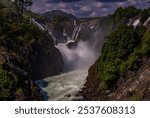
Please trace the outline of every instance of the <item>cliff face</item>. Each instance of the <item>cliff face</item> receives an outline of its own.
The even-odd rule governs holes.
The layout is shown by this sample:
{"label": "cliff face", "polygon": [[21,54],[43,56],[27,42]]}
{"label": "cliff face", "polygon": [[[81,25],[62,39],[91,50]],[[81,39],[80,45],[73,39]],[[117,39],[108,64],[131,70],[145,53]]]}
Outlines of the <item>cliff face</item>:
{"label": "cliff face", "polygon": [[71,43],[67,45],[70,47],[71,47],[75,48],[76,44],[80,41],[86,41],[86,42],[90,47],[92,49],[99,52],[102,46],[105,41],[105,36],[115,29],[115,22],[109,17],[90,18],[78,19],[67,19],[66,17],[60,16],[56,16],[52,18],[54,19],[48,19],[50,20],[45,22],[38,20],[40,19],[36,19],[36,21],[46,28],[46,29],[52,37],[55,43],[64,43],[70,40],[74,41],[76,43]]}
{"label": "cliff face", "polygon": [[[0,8],[0,100],[44,100],[42,95],[41,95],[39,87],[36,85],[34,81],[39,79],[43,79],[45,77],[61,73],[63,68],[63,63],[62,58],[58,50],[58,49],[55,48],[54,43],[51,36],[46,32],[40,29],[37,25],[32,22],[31,23],[30,17],[34,17],[29,14],[25,13],[22,22],[20,23],[17,22],[17,15],[14,9],[14,7],[9,0],[7,6],[5,5],[5,1],[0,1],[0,6],[4,6]],[[38,17],[40,16],[36,15],[34,16]]]}
{"label": "cliff face", "polygon": [[[95,63],[95,64],[90,67],[89,72],[82,95],[87,100],[149,100],[150,98],[149,94],[150,92],[150,71],[149,73],[150,63],[149,59],[150,49],[149,47],[150,43],[149,28],[149,24],[150,22],[149,17],[150,14],[146,14],[149,16],[141,15],[146,13],[144,12],[148,10],[144,10],[144,11],[141,11],[141,14],[137,16],[132,16],[130,12],[124,14],[126,18],[122,17],[120,17],[117,25],[119,27],[107,36],[107,40],[104,44],[101,51],[101,55]],[[129,8],[125,8],[124,11],[120,10],[120,9],[114,12],[118,14],[118,11],[122,11],[119,14],[123,12],[127,12]],[[123,22],[121,21],[125,21],[125,25],[121,26],[119,22]],[[114,14],[114,16],[113,14],[114,19],[118,19],[119,16]],[[143,22],[143,18],[144,16],[145,20]],[[130,16],[128,19],[127,21],[127,17],[128,16]]]}
{"label": "cliff face", "polygon": [[132,71],[128,71],[128,72],[125,76],[121,76],[119,81],[117,83],[118,88],[115,91],[108,95],[108,100],[150,100],[150,58],[143,58],[141,65],[138,70],[139,71],[134,72]]}
{"label": "cliff face", "polygon": [[140,67],[139,67],[138,71],[128,71],[125,76],[120,76],[119,81],[118,79],[116,88],[105,90],[106,89],[101,89],[103,88],[102,84],[103,82],[99,76],[96,70],[96,64],[90,67],[89,72],[86,83],[85,82],[85,87],[82,94],[85,99],[88,100],[114,100],[128,100],[150,100],[150,58],[144,58],[142,62]]}
{"label": "cliff face", "polygon": [[29,52],[29,55],[27,52],[28,59],[31,66],[31,73],[33,80],[43,79],[43,78],[54,75],[60,74],[63,70],[63,61],[60,53],[58,49],[56,48],[55,47],[53,43],[52,39],[48,38],[50,37],[45,37],[45,39],[43,39],[39,42],[35,42],[31,44],[31,48]]}
{"label": "cliff face", "polygon": [[[16,40],[15,38],[13,42],[12,39],[5,39],[1,40],[0,57],[1,71],[0,76],[2,81],[4,79],[6,82],[12,80],[12,83],[11,83],[5,86],[10,86],[11,88],[7,87],[4,93],[4,84],[6,83],[1,83],[1,87],[2,87],[0,94],[1,94],[1,100],[41,100],[43,99],[41,95],[40,96],[40,91],[38,87],[34,84],[33,80],[43,79],[45,77],[61,73],[63,68],[63,63],[62,58],[59,52],[54,46],[50,39],[47,37],[43,38],[38,42],[34,42],[30,45],[26,45],[16,50],[11,50],[10,47],[14,48],[13,45],[16,47],[18,42],[14,41]],[[2,95],[7,94],[4,96]],[[19,42],[22,43],[24,42]]]}
{"label": "cliff face", "polygon": [[[83,90],[83,95],[86,100],[149,100],[149,71],[150,61],[149,57],[150,53],[150,36],[149,30],[150,18],[148,17],[150,12],[146,10],[142,12],[134,7],[122,8],[118,8],[114,14],[110,16],[98,18],[93,18],[77,19],[72,16],[65,14],[64,17],[60,11],[56,16],[51,13],[49,17],[41,16],[28,11],[25,11],[22,22],[18,23],[17,20],[18,19],[13,5],[7,0],[8,3],[3,4],[4,1],[0,1],[0,100],[44,100],[40,93],[40,90],[37,86],[34,81],[43,78],[61,73],[63,69],[63,63],[61,55],[57,48],[55,48],[55,44],[65,42],[68,40],[73,40],[76,42],[68,44],[68,47],[75,48],[79,41],[86,41],[91,47],[97,51],[97,55],[101,55],[95,63],[89,70],[89,74]],[[100,51],[102,46],[102,51]],[[53,15],[53,18],[50,16]]]}

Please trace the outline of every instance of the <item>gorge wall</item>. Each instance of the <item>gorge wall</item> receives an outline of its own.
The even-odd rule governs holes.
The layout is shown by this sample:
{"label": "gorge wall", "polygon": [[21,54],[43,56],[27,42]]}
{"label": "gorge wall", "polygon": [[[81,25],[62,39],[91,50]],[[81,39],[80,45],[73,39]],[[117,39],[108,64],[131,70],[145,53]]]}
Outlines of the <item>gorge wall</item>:
{"label": "gorge wall", "polygon": [[[55,49],[54,43],[51,36],[46,32],[42,31],[37,25],[32,22],[31,22],[30,18],[32,17],[33,13],[26,11],[26,13],[24,13],[23,21],[22,22],[18,24],[17,17],[14,6],[10,1],[6,0],[7,1],[0,1],[0,57],[0,100],[44,100],[42,95],[41,95],[39,87],[35,84],[35,80],[41,79],[45,77],[58,74],[62,72],[63,68],[63,62],[60,53],[56,47]],[[38,15],[33,15],[36,17],[41,17]]]}
{"label": "gorge wall", "polygon": [[[105,17],[93,18],[85,18],[79,19],[69,14],[69,15],[59,11],[59,15],[57,12],[42,14],[35,14],[29,11],[25,11],[22,23],[17,23],[17,16],[13,4],[7,0],[5,1],[0,1],[0,100],[44,100],[39,88],[35,83],[35,81],[47,77],[60,74],[65,71],[67,72],[78,69],[88,68],[89,65],[92,65],[89,70],[88,77],[82,92],[82,96],[87,100],[148,100],[150,91],[149,86],[150,73],[149,71],[150,61],[149,57],[150,53],[150,37],[149,33],[150,19],[150,14],[149,10],[139,10],[134,7],[120,8],[117,9],[114,14]],[[67,81],[69,79],[67,73],[61,76],[66,78]],[[58,77],[58,81],[61,85],[62,80]],[[9,4],[3,4],[3,2],[8,2]],[[94,65],[91,64],[97,59]],[[51,86],[47,89],[51,91]],[[54,85],[51,82],[50,80],[50,85]],[[70,65],[70,67],[66,66],[63,65]],[[74,72],[69,75],[74,75]],[[80,80],[80,77],[75,80]],[[68,61],[69,57],[71,61]],[[86,73],[84,72],[84,78]]]}
{"label": "gorge wall", "polygon": [[[127,12],[130,7],[123,9],[118,8],[115,13],[118,13],[115,15],[114,13],[115,19],[119,17],[120,21],[128,21],[123,25],[122,25],[114,31],[107,37],[107,41],[104,44],[102,48],[101,55],[95,63],[95,64],[90,67],[89,72],[86,83],[85,84],[85,88],[83,88],[83,92],[82,94],[86,100],[149,100],[150,98],[149,94],[150,92],[150,74],[149,70],[150,66],[149,58],[150,50],[149,45],[150,47],[150,41],[149,30],[150,22],[149,18],[150,14],[148,13],[149,9],[146,9],[136,14],[132,14],[131,12]],[[119,13],[119,11],[123,13],[124,11],[124,15]]]}

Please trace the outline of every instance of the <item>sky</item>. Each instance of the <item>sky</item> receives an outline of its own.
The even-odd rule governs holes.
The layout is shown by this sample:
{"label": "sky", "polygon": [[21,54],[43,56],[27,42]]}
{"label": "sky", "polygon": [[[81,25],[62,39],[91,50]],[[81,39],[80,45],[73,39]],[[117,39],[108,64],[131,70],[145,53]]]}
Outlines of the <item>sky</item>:
{"label": "sky", "polygon": [[148,0],[33,0],[33,4],[34,3],[32,7],[32,11],[39,13],[43,13],[47,11],[56,10],[61,10],[65,12],[70,13],[77,17],[90,17],[105,16],[114,12],[116,8],[121,7],[125,7],[131,5],[133,5],[139,8],[144,8],[148,7]]}

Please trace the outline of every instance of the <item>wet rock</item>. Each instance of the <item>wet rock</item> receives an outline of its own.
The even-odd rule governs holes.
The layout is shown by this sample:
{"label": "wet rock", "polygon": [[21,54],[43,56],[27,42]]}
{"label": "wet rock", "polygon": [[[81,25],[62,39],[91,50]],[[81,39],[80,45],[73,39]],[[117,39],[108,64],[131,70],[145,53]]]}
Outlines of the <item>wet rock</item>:
{"label": "wet rock", "polygon": [[72,96],[69,94],[64,96],[67,97],[68,97],[68,98]]}

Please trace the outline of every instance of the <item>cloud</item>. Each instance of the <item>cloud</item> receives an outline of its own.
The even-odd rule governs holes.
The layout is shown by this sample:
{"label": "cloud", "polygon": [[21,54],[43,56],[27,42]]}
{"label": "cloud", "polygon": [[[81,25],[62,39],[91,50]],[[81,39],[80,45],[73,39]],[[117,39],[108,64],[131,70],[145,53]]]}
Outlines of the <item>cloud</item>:
{"label": "cloud", "polygon": [[105,2],[125,2],[127,0],[98,0],[96,1]]}
{"label": "cloud", "polygon": [[82,6],[84,7],[81,7],[81,11],[87,12],[92,10],[91,7],[86,6]]}
{"label": "cloud", "polygon": [[139,8],[144,8],[148,6],[147,1],[149,0],[33,0],[33,4],[34,2],[32,9],[34,12],[38,12],[42,13],[46,11],[57,10],[62,10],[68,13],[70,13],[78,17],[90,17],[107,15],[113,13],[115,10],[117,8],[121,6],[121,7],[125,7],[131,5],[133,5]]}

